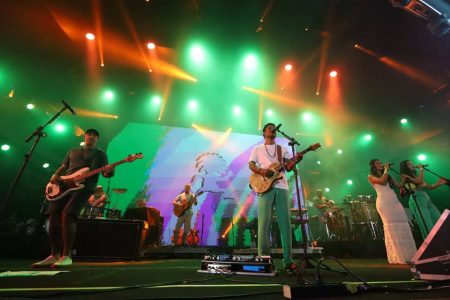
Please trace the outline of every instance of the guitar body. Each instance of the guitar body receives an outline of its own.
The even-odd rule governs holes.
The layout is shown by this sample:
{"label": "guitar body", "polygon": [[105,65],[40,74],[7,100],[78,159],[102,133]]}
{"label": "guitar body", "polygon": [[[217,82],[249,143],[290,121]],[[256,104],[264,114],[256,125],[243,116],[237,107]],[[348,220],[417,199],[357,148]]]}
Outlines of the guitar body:
{"label": "guitar body", "polygon": [[255,192],[259,194],[263,194],[268,192],[271,190],[274,183],[282,178],[282,176],[279,176],[279,172],[276,172],[275,169],[279,166],[279,162],[274,162],[267,168],[274,171],[273,175],[270,177],[265,177],[259,174],[253,173],[251,174],[250,179],[250,186]]}
{"label": "guitar body", "polygon": [[188,208],[190,208],[191,204],[190,206],[187,202],[186,204],[180,205],[174,205],[173,210],[174,216],[175,214],[178,218],[179,217],[183,216]]}
{"label": "guitar body", "polygon": [[176,245],[180,245],[182,244],[183,232],[183,228],[180,228],[180,230],[178,236],[178,240],[176,243],[174,240],[174,235],[172,235],[171,240],[172,243]]}
{"label": "guitar body", "polygon": [[61,181],[53,184],[54,183],[49,182],[46,187],[46,199],[49,201],[54,201],[58,200],[62,198],[68,194],[73,191],[79,190],[84,188],[83,184],[80,183],[83,181],[75,181],[75,178],[84,173],[88,173],[90,169],[86,167],[81,169],[70,175],[65,176],[61,176]]}

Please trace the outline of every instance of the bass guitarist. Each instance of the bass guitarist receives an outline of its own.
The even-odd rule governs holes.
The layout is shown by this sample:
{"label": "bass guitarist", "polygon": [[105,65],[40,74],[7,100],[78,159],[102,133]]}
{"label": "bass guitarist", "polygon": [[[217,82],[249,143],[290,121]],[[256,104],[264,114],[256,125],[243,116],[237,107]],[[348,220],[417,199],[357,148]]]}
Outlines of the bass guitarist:
{"label": "bass guitarist", "polygon": [[[76,224],[76,218],[79,214],[81,209],[95,189],[98,180],[99,174],[86,179],[84,188],[70,193],[58,200],[50,202],[47,212],[49,221],[49,235],[51,254],[45,259],[32,265],[32,267],[63,267],[72,265],[71,252],[75,236]],[[60,167],[51,178],[50,183],[61,182],[61,174],[70,175],[83,168],[88,167],[92,170],[106,165],[106,169],[101,174],[107,178],[114,176],[114,168],[108,164],[108,160],[107,155],[104,151],[97,148],[97,143],[99,139],[99,132],[94,129],[88,129],[84,135],[84,145],[81,147],[74,148],[69,151]]]}
{"label": "bass guitarist", "polygon": [[[290,216],[289,193],[289,189],[284,172],[280,171],[280,179],[275,182],[273,187],[266,193],[258,194],[258,246],[258,256],[270,255],[270,227],[272,220],[272,207],[275,206],[278,221],[281,235],[283,251],[283,262],[286,272],[291,273],[295,272],[296,266],[292,261],[292,242]],[[282,163],[291,157],[288,151],[285,147],[276,144],[275,140],[276,136],[276,129],[274,123],[267,123],[263,128],[264,144],[253,147],[249,160],[249,168],[255,173],[269,178],[274,172],[267,168],[272,164],[276,162]],[[286,165],[285,170],[290,171],[294,168],[296,163],[302,159],[302,155],[297,155],[296,159]]]}
{"label": "bass guitarist", "polygon": [[197,205],[197,195],[191,192],[191,188],[190,184],[185,184],[184,191],[173,200],[174,210],[181,212],[176,214],[178,218],[175,227],[173,234],[173,242],[175,246],[179,246],[179,235],[181,227],[184,226],[183,230],[182,239],[182,246],[187,248],[187,238],[191,228],[191,222],[193,214],[192,205]]}

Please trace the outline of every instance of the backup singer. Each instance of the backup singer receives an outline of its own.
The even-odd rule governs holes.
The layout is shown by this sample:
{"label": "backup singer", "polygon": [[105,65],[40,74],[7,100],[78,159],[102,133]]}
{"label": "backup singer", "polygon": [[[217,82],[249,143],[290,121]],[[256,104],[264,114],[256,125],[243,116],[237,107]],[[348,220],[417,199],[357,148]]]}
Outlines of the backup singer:
{"label": "backup singer", "polygon": [[[414,166],[410,160],[405,160],[400,163],[400,172],[405,178],[406,182],[405,187],[409,196],[409,206],[414,216],[418,223],[423,238],[425,239],[441,215],[439,211],[431,201],[430,197],[425,191],[425,189],[434,189],[446,183],[446,180],[441,178],[435,183],[430,185],[424,181],[424,172],[423,165]],[[419,172],[415,171],[417,166]]]}
{"label": "backup singer", "polygon": [[[258,256],[270,255],[270,227],[272,220],[272,208],[275,206],[281,236],[283,252],[283,264],[287,272],[294,272],[296,267],[292,260],[292,242],[290,216],[289,195],[289,189],[284,172],[280,172],[281,177],[269,192],[258,195]],[[249,167],[253,172],[266,177],[270,176],[272,171],[267,169],[272,163],[291,158],[291,156],[286,148],[276,144],[275,140],[276,136],[275,124],[271,123],[267,123],[263,128],[264,144],[253,147],[249,160]],[[287,165],[286,170],[291,171],[295,166],[295,160]],[[299,156],[299,161],[303,158]]]}
{"label": "backup singer", "polygon": [[[50,202],[47,212],[49,221],[49,237],[51,253],[47,258],[32,265],[32,267],[62,267],[72,265],[71,252],[75,236],[76,224],[76,219],[79,214],[81,209],[95,189],[99,177],[99,173],[86,179],[83,189],[71,192],[64,197],[58,200]],[[90,129],[85,132],[84,139],[84,146],[71,149],[67,154],[62,164],[51,178],[50,182],[55,183],[61,180],[60,175],[70,175],[83,168],[88,167],[92,170],[104,166],[108,166],[106,170],[101,174],[107,178],[114,176],[114,168],[108,164],[107,156],[105,152],[97,148],[97,143],[99,139],[99,132],[94,129]]]}
{"label": "backup singer", "polygon": [[399,183],[392,178],[389,174],[389,163],[382,164],[381,160],[373,159],[369,162],[370,168],[370,173],[368,176],[368,180],[377,193],[376,206],[378,212],[383,222],[384,227],[385,243],[389,263],[394,264],[405,264],[412,259],[416,252],[416,247],[405,211],[393,189],[394,186],[399,187],[403,186],[403,182]]}

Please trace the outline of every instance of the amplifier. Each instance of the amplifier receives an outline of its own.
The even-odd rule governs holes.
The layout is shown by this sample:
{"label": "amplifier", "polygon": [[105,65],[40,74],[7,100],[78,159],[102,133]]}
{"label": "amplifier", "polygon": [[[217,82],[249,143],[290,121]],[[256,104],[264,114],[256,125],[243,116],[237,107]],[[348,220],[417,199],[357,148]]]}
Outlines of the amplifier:
{"label": "amplifier", "polygon": [[73,251],[73,257],[78,258],[94,259],[98,258],[103,259],[133,259],[141,257],[145,243],[146,237],[148,230],[148,226],[145,221],[135,220],[119,220],[97,219],[78,219],[76,235]]}
{"label": "amplifier", "polygon": [[217,255],[205,255],[205,256],[201,263],[201,267],[197,272],[206,273],[232,274],[247,275],[272,276],[276,276],[276,271],[273,265],[273,262],[270,256],[243,255],[223,254]]}

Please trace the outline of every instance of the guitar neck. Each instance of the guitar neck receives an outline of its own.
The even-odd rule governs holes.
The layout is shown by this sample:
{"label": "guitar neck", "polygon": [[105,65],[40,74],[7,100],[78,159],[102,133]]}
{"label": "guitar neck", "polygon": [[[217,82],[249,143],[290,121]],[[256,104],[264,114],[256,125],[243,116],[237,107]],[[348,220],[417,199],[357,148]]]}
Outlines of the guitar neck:
{"label": "guitar neck", "polygon": [[[106,170],[107,167],[105,166],[98,168],[88,172],[81,174],[77,177],[77,180],[83,180],[87,178],[97,174]],[[114,163],[110,164],[113,167],[117,166],[126,162],[127,162],[127,158],[123,159]]]}
{"label": "guitar neck", "polygon": [[308,147],[308,148],[300,152],[297,152],[294,158],[290,159],[283,163],[279,165],[276,169],[277,173],[278,172],[283,169],[290,163],[293,161],[298,159],[298,157],[303,155],[312,150],[312,147]]}

